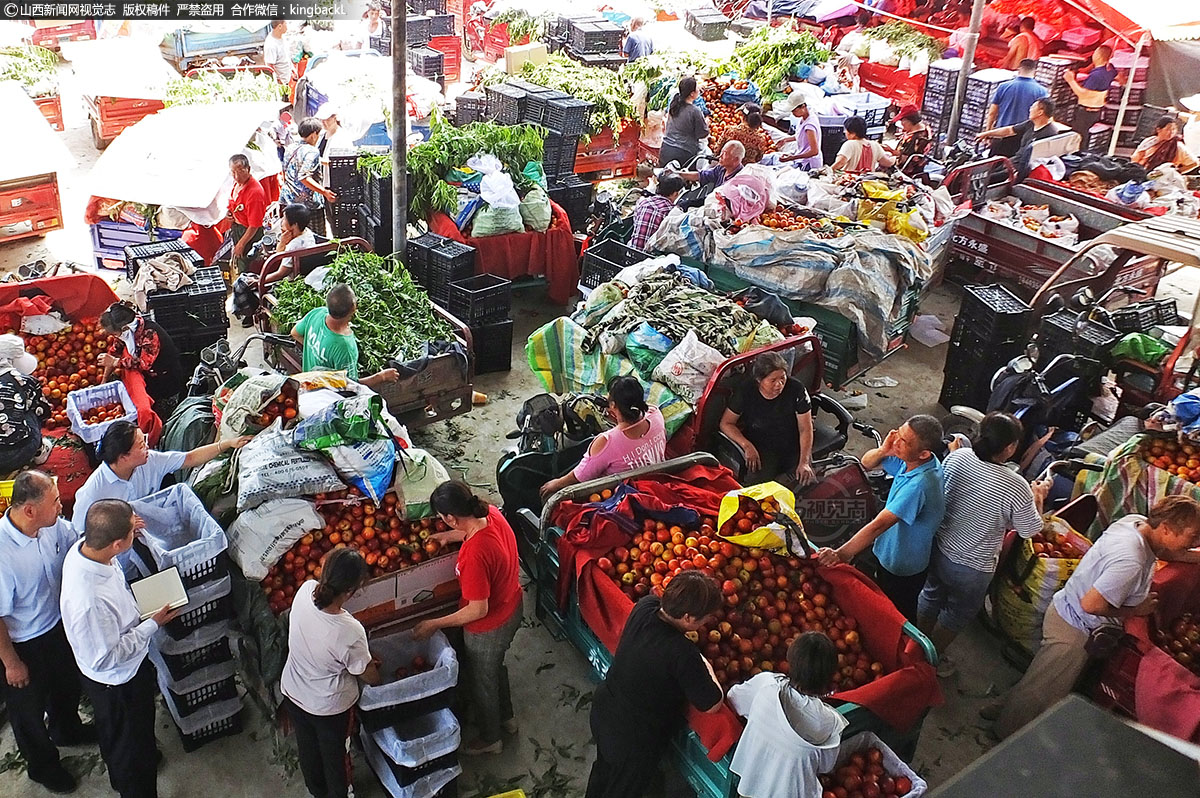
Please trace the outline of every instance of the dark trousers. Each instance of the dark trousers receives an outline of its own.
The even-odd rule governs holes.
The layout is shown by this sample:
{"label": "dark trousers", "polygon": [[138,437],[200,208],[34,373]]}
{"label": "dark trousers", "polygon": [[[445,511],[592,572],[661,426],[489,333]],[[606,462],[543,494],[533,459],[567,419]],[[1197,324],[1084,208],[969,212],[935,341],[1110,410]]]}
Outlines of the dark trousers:
{"label": "dark trousers", "polygon": [[155,686],[152,666],[147,658],[133,678],[121,685],[106,685],[82,676],[84,688],[93,705],[102,757],[109,771],[110,785],[124,798],[157,798],[157,751],[154,733],[155,713]]}
{"label": "dark trousers", "polygon": [[466,679],[468,683],[482,742],[490,744],[500,740],[502,723],[514,717],[508,670],[504,662],[506,653],[522,621],[522,609],[519,604],[510,619],[494,630],[481,633],[464,632],[464,648],[467,668]]}
{"label": "dark trousers", "polygon": [[1016,136],[1008,136],[1008,137],[993,139],[990,151],[991,156],[1002,156],[1010,158],[1015,156],[1020,145],[1020,137]]}
{"label": "dark trousers", "polygon": [[82,725],[77,711],[81,694],[80,675],[61,622],[47,632],[33,639],[13,644],[15,651],[29,671],[29,685],[19,689],[8,684],[3,668],[0,664],[0,678],[17,748],[28,764],[30,778],[41,779],[61,765],[56,743],[65,744],[80,737]]}
{"label": "dark trousers", "polygon": [[597,757],[589,776],[585,798],[639,798],[655,780],[670,735],[657,732],[635,718],[621,718],[614,716],[610,698],[605,695],[607,688],[603,682],[594,695],[590,719],[591,730],[597,746]]}
{"label": "dark trousers", "polygon": [[677,161],[682,168],[692,168],[688,165],[698,154],[694,151],[690,152],[684,149],[667,144],[663,144],[660,148],[659,165],[661,167],[665,166],[672,161]]}
{"label": "dark trousers", "polygon": [[876,570],[875,581],[882,590],[892,601],[900,612],[910,621],[915,623],[917,619],[917,604],[918,598],[927,578],[927,569],[910,576],[900,576],[893,574],[880,565]]}
{"label": "dark trousers", "polygon": [[297,738],[299,764],[308,791],[315,798],[346,798],[352,779],[348,743],[354,721],[353,708],[339,714],[328,716],[312,715],[285,697],[284,704]]}
{"label": "dark trousers", "polygon": [[1091,127],[1099,121],[1102,109],[1100,108],[1090,109],[1083,106],[1077,106],[1071,127],[1084,138],[1082,145],[1086,148],[1087,143],[1086,138]]}

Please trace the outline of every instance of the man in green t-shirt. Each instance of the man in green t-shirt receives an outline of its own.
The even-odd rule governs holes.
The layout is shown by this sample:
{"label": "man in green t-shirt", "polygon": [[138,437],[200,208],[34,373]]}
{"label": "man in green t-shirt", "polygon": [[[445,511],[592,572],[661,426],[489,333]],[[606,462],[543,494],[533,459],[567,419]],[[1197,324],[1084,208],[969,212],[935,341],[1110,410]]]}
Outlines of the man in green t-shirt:
{"label": "man in green t-shirt", "polygon": [[348,377],[370,387],[374,387],[384,382],[394,382],[400,377],[396,369],[388,368],[360,380],[358,373],[358,345],[350,325],[356,309],[356,296],[347,284],[338,284],[328,292],[325,308],[312,309],[291,331],[291,336],[303,345],[302,367],[304,371],[318,370],[345,371]]}

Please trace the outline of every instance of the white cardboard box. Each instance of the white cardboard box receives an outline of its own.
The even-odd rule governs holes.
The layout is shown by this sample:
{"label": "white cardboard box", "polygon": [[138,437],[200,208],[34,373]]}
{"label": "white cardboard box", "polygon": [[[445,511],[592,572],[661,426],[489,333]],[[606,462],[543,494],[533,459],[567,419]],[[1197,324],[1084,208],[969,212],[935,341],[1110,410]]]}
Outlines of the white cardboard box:
{"label": "white cardboard box", "polygon": [[523,45],[512,46],[505,49],[505,67],[507,75],[517,75],[526,61],[532,61],[536,64],[545,63],[548,59],[548,52],[544,43],[530,43]]}
{"label": "white cardboard box", "polygon": [[460,593],[456,569],[457,551],[372,580],[343,606],[367,627],[421,613],[423,605],[442,604],[457,599]]}

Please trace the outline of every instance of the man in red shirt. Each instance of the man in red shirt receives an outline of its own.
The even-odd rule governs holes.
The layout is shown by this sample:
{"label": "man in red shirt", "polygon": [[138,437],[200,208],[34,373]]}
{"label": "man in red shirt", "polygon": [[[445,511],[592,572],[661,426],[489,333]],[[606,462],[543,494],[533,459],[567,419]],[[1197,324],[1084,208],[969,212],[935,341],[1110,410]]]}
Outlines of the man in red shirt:
{"label": "man in red shirt", "polygon": [[244,272],[247,264],[246,254],[249,248],[263,236],[263,221],[266,208],[266,199],[264,190],[257,179],[252,176],[248,158],[241,153],[230,157],[230,170],[235,182],[229,205],[229,215],[231,219],[231,238],[233,242],[231,261],[233,276]]}

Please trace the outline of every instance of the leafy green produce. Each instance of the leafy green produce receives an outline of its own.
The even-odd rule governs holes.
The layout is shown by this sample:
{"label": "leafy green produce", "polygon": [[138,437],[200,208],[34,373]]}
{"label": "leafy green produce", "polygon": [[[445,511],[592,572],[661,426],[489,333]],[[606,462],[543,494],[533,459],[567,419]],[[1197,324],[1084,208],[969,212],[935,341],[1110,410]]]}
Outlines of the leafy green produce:
{"label": "leafy green produce", "polygon": [[532,15],[525,10],[517,8],[510,8],[500,13],[490,20],[489,29],[501,24],[507,24],[507,32],[511,43],[516,44],[527,38],[531,41],[536,41],[544,38],[546,26],[552,15],[548,13]]}
{"label": "leafy green produce", "polygon": [[[391,360],[406,361],[419,357],[426,341],[453,340],[453,330],[445,321],[435,315],[425,290],[414,282],[406,269],[395,260],[371,253],[342,249],[332,264],[324,284],[325,290],[339,283],[347,283],[353,290],[358,300],[358,307],[352,325],[358,343],[360,374],[369,375],[388,367]],[[300,280],[284,280],[271,289],[277,301],[272,313],[279,328],[289,330],[308,312],[325,304],[325,297]]]}
{"label": "leafy green produce", "polygon": [[286,87],[278,83],[271,75],[239,70],[229,75],[213,71],[203,71],[192,77],[183,77],[171,80],[167,87],[167,95],[164,103],[165,107],[233,102],[254,102],[280,100],[285,97]]}
{"label": "leafy green produce", "polygon": [[519,193],[532,187],[532,182],[521,173],[528,161],[542,161],[544,140],[544,129],[531,125],[503,126],[481,121],[459,128],[452,126],[436,112],[431,118],[431,138],[409,150],[407,157],[407,169],[412,178],[412,190],[409,199],[409,216],[413,221],[425,218],[430,211],[439,209],[452,214],[457,208],[457,191],[443,180],[449,169],[464,166],[471,157],[480,154],[492,154],[501,161]]}
{"label": "leafy green produce", "polygon": [[619,133],[626,121],[635,118],[636,112],[629,89],[617,72],[609,69],[588,67],[556,54],[550,56],[545,63],[536,64],[531,61],[525,63],[522,68],[522,77],[536,84],[560,91],[592,103],[591,122],[592,132],[598,132],[610,128]]}
{"label": "leafy green produce", "polygon": [[730,60],[721,66],[726,70],[736,72],[740,79],[752,81],[768,96],[781,90],[781,85],[794,70],[803,65],[813,65],[826,62],[831,54],[809,31],[798,32],[782,27],[764,27],[758,29],[741,45],[735,49]]}
{"label": "leafy green produce", "polygon": [[902,56],[915,57],[922,50],[927,53],[930,61],[939,60],[945,48],[943,44],[936,39],[925,34],[904,22],[893,20],[882,25],[863,31],[864,37],[878,39],[888,42],[897,53]]}
{"label": "leafy green produce", "polygon": [[666,108],[671,93],[682,77],[692,75],[712,75],[717,73],[718,61],[701,53],[693,52],[663,51],[629,62],[620,69],[620,76],[630,84],[644,83],[647,87],[647,110],[662,110]]}
{"label": "leafy green produce", "polygon": [[53,52],[43,47],[32,45],[20,45],[0,48],[0,80],[14,80],[20,83],[30,97],[52,96],[58,92],[57,70],[57,58]]}
{"label": "leafy green produce", "polygon": [[365,175],[370,175],[379,179],[386,179],[391,177],[393,165],[391,153],[376,153],[360,152],[356,164],[357,171]]}

